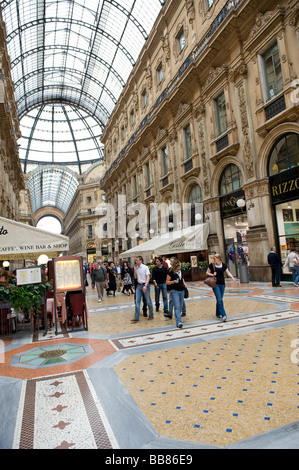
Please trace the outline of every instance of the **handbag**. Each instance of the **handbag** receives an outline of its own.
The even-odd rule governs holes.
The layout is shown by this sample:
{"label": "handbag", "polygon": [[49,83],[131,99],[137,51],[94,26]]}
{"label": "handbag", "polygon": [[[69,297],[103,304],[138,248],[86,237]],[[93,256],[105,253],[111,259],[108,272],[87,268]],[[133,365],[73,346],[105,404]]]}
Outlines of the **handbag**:
{"label": "handbag", "polygon": [[[217,281],[216,277],[207,276],[204,280],[204,283],[213,289],[216,285]],[[213,266],[215,272],[215,265],[213,262]]]}
{"label": "handbag", "polygon": [[207,277],[208,278],[204,279],[204,283],[213,289],[216,285],[217,279],[216,281],[216,277],[207,276]]}
{"label": "handbag", "polygon": [[185,299],[189,298],[189,293],[188,288],[185,287],[184,290],[184,297]]}

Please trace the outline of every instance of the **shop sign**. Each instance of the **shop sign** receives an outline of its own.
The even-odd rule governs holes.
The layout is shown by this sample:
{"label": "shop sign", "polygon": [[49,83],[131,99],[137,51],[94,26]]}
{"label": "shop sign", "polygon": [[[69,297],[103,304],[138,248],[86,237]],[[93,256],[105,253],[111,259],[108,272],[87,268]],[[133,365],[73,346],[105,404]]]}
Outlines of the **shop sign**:
{"label": "shop sign", "polygon": [[272,176],[269,178],[269,182],[271,191],[272,203],[277,204],[286,201],[292,200],[298,198],[299,190],[299,168],[298,166]]}
{"label": "shop sign", "polygon": [[238,215],[244,212],[244,209],[240,208],[237,206],[237,202],[240,198],[245,200],[245,195],[244,191],[241,189],[227,195],[221,197],[220,200],[221,217],[223,218],[230,217],[237,215]]}

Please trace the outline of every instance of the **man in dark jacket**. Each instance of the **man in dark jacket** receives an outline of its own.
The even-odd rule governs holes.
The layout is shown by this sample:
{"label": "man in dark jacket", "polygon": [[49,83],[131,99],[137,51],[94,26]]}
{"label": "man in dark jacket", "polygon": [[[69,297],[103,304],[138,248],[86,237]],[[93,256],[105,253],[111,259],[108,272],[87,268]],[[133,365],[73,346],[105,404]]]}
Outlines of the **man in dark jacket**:
{"label": "man in dark jacket", "polygon": [[155,295],[156,311],[159,312],[159,302],[160,292],[162,292],[163,303],[164,307],[164,313],[168,313],[168,306],[167,293],[166,280],[168,269],[163,265],[163,261],[161,257],[156,257],[156,265],[152,271],[152,278],[155,288]]}
{"label": "man in dark jacket", "polygon": [[280,258],[276,252],[276,248],[275,247],[271,247],[271,251],[268,255],[268,264],[270,265],[272,273],[272,286],[275,287],[281,287],[280,282],[281,271],[282,263]]}
{"label": "man in dark jacket", "polygon": [[92,287],[96,286],[98,295],[98,302],[101,302],[103,298],[103,295],[105,287],[105,282],[107,278],[107,275],[106,270],[102,262],[101,261],[98,263],[93,263],[94,267],[92,274]]}

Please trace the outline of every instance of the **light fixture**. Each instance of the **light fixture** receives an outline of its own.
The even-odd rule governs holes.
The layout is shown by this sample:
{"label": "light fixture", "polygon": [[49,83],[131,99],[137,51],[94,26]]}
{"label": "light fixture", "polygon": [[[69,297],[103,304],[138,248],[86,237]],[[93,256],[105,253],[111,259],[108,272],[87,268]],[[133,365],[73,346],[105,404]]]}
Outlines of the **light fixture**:
{"label": "light fixture", "polygon": [[236,203],[239,208],[243,209],[246,204],[245,200],[242,198],[240,199],[238,199]]}
{"label": "light fixture", "polygon": [[237,200],[236,204],[242,211],[246,204],[246,209],[249,210],[255,207],[254,203],[250,200],[248,201],[246,201],[242,198],[241,198]]}
{"label": "light fixture", "polygon": [[6,268],[8,268],[10,265],[9,261],[4,261],[3,263],[3,267]]}
{"label": "light fixture", "polygon": [[38,265],[45,265],[47,264],[49,259],[47,255],[43,254],[39,256],[38,261]]}

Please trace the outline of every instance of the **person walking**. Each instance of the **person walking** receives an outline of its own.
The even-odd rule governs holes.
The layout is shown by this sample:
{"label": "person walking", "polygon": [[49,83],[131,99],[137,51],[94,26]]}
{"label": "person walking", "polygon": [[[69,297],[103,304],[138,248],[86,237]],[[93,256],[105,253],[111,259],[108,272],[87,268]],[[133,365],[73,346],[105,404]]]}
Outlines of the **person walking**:
{"label": "person walking", "polygon": [[127,261],[124,261],[122,270],[122,274],[123,278],[122,277],[123,285],[123,291],[121,291],[125,294],[127,291],[127,295],[130,296],[130,290],[132,294],[134,293],[132,287],[132,271]]}
{"label": "person walking", "polygon": [[295,256],[293,260],[293,264],[295,273],[294,285],[297,287],[299,287],[299,255],[297,250],[295,253]]}
{"label": "person walking", "polygon": [[166,279],[168,270],[163,264],[162,257],[156,257],[156,265],[152,271],[152,280],[154,284],[155,288],[155,296],[156,312],[159,312],[160,293],[162,292],[162,296],[164,309],[164,313],[168,313],[168,303],[167,294]]}
{"label": "person walking", "polygon": [[176,323],[177,328],[182,328],[183,326],[181,318],[181,314],[183,307],[185,287],[187,287],[183,278],[183,273],[181,269],[181,263],[177,258],[173,258],[171,267],[170,267],[167,275],[166,282],[170,289],[170,298],[173,304]]}
{"label": "person walking", "polygon": [[121,267],[119,261],[116,261],[117,280],[117,292],[121,292],[122,282],[121,271]]}
{"label": "person walking", "polygon": [[135,315],[131,322],[138,322],[140,313],[140,305],[141,301],[142,293],[144,293],[149,311],[149,315],[148,320],[153,320],[154,317],[153,312],[153,307],[150,295],[150,272],[148,266],[144,265],[142,256],[137,256],[135,260],[134,271],[134,277],[137,281],[135,295],[136,295],[135,302]]}
{"label": "person walking", "polygon": [[284,263],[283,267],[289,266],[288,267],[289,271],[292,273],[293,281],[294,285],[295,284],[296,274],[296,270],[294,266],[294,260],[296,257],[296,252],[294,248],[291,248],[290,252],[287,257]]}
{"label": "person walking", "polygon": [[281,287],[280,281],[281,273],[281,267],[283,266],[280,258],[276,252],[276,249],[273,245],[270,252],[267,258],[269,266],[270,264],[272,275],[272,287]]}
{"label": "person walking", "polygon": [[103,299],[104,291],[105,287],[105,283],[107,275],[106,270],[103,265],[101,261],[99,263],[95,262],[93,264],[94,268],[92,272],[92,287],[96,286],[98,295],[98,302],[101,302]]}
{"label": "person walking", "polygon": [[[166,284],[168,293],[169,293],[168,312],[169,313],[164,313],[164,316],[167,318],[172,319],[173,313],[173,304],[172,297],[170,293],[170,286]],[[183,301],[181,314],[181,317],[186,316],[186,303],[184,298]],[[170,261],[170,266],[171,268],[174,259],[178,259],[175,257],[171,257],[169,261]]]}
{"label": "person walking", "polygon": [[113,262],[109,262],[108,264],[107,273],[107,290],[106,288],[107,296],[108,296],[111,291],[113,292],[113,296],[115,297],[116,285],[116,270]]}
{"label": "person walking", "polygon": [[208,267],[206,274],[212,277],[216,277],[216,284],[213,290],[214,294],[216,298],[216,317],[221,319],[224,323],[227,319],[227,316],[224,307],[223,299],[225,288],[225,280],[224,273],[226,273],[235,283],[235,279],[228,269],[226,264],[222,262],[221,256],[219,254],[215,254],[213,258],[214,261]]}

